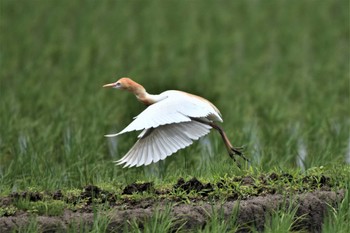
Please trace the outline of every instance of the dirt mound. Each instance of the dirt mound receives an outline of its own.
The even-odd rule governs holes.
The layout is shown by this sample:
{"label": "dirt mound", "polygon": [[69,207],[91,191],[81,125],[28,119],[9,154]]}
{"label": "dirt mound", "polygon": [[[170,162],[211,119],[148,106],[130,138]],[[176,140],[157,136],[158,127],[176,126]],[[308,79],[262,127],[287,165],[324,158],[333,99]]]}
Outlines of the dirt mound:
{"label": "dirt mound", "polygon": [[132,195],[130,194],[138,193],[142,193],[147,191],[151,191],[153,188],[153,183],[149,182],[145,182],[147,183],[134,183],[126,186],[123,190],[122,195],[125,194]]}
{"label": "dirt mound", "polygon": [[[205,226],[213,210],[220,211],[224,214],[224,218],[229,219],[234,209],[239,207],[236,221],[241,227],[239,232],[249,232],[252,225],[261,232],[267,217],[275,210],[282,207],[287,208],[290,204],[297,209],[296,216],[303,216],[294,226],[295,231],[302,229],[314,232],[320,231],[325,213],[329,206],[335,207],[339,201],[344,198],[344,191],[330,191],[334,185],[332,180],[325,176],[315,176],[293,177],[293,175],[272,173],[258,177],[250,177],[252,176],[224,178],[215,183],[204,183],[195,178],[188,180],[181,178],[168,189],[157,189],[152,182],[130,184],[121,189],[119,193],[115,193],[104,190],[94,185],[87,185],[79,192],[72,194],[58,190],[54,192],[29,192],[13,193],[6,197],[0,198],[0,207],[5,210],[15,206],[17,202],[24,199],[30,203],[37,203],[52,200],[58,201],[73,208],[65,208],[58,214],[50,216],[47,212],[36,212],[38,224],[43,232],[49,232],[64,231],[75,222],[77,226],[85,225],[92,226],[95,217],[94,209],[97,204],[107,204],[110,221],[108,228],[110,232],[122,232],[130,220],[134,220],[141,225],[157,211],[163,211],[167,208],[171,207],[170,213],[184,229],[197,229]],[[34,212],[18,209],[14,211],[8,211],[0,217],[0,226],[1,232],[13,232],[13,230],[28,225]]]}
{"label": "dirt mound", "polygon": [[190,180],[186,182],[185,181],[183,178],[180,178],[177,183],[173,186],[173,189],[180,189],[184,191],[189,194],[192,191],[194,191],[201,194],[203,196],[207,196],[207,194],[213,191],[214,191],[214,189],[211,183],[204,184],[195,178],[193,178]]}
{"label": "dirt mound", "polygon": [[[233,211],[237,204],[239,205],[239,210],[236,222],[242,226],[239,232],[249,232],[250,226],[253,226],[260,231],[263,230],[265,219],[268,213],[289,202],[290,198],[277,194],[279,195],[270,195],[255,197],[240,201],[228,201],[222,204],[202,202],[187,204],[181,204],[173,205],[171,209],[171,213],[179,222],[184,223],[183,229],[194,229],[200,227],[204,227],[209,217],[208,213],[212,213],[213,207],[224,212],[224,218],[229,219]],[[294,230],[306,230],[312,232],[320,232],[325,213],[329,206],[335,206],[338,201],[344,198],[344,192],[341,191],[337,193],[332,191],[316,191],[316,192],[304,194],[299,194],[293,197],[294,201],[294,205],[298,206],[297,216],[304,216],[294,227]],[[130,208],[124,209],[119,206],[115,206],[110,213],[112,217],[108,227],[109,232],[122,232],[126,222],[133,219],[137,222],[141,222],[151,217],[155,211],[165,209],[169,203],[164,200],[158,203],[152,202],[145,200]],[[63,215],[55,217],[39,216],[37,220],[43,232],[65,231],[72,222],[80,223],[82,219],[86,225],[92,224],[94,217],[94,213],[88,211],[84,212],[74,212],[69,210],[65,210]],[[30,216],[26,213],[22,213],[16,216],[4,217],[0,217],[0,229],[4,232],[11,232],[19,226],[25,226],[30,220]]]}

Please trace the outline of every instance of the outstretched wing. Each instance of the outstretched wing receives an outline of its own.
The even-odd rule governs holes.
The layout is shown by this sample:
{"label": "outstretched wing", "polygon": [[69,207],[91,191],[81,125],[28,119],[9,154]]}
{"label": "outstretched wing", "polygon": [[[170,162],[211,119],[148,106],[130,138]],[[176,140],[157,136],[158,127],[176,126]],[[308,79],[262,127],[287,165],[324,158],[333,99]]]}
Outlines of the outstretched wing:
{"label": "outstretched wing", "polygon": [[194,140],[196,140],[210,132],[211,126],[195,121],[191,121],[189,122],[184,122],[173,124],[162,125],[156,128],[146,129],[139,135],[139,139],[124,157],[118,161],[114,161],[119,165],[125,163],[124,167],[129,167],[147,165],[158,162],[159,160],[163,160],[180,149],[184,148],[192,144]]}
{"label": "outstretched wing", "polygon": [[153,128],[157,128],[158,126],[177,123],[183,122],[187,122],[191,121],[191,118],[202,118],[210,116],[217,120],[222,121],[222,120],[217,109],[208,101],[199,97],[178,91],[166,91],[160,95],[164,95],[164,99],[158,102],[153,104],[148,107],[135,118],[127,127],[117,134],[113,134],[105,135],[107,137],[112,137],[117,136],[126,132],[134,131]]}

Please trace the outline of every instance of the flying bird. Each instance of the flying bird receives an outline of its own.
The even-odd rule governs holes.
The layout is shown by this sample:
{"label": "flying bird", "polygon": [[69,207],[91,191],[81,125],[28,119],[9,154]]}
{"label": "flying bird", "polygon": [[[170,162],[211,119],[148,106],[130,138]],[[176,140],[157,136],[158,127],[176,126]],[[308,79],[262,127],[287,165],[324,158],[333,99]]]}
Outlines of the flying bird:
{"label": "flying bird", "polygon": [[209,133],[212,128],[216,130],[220,133],[229,155],[237,164],[240,167],[234,156],[237,155],[248,161],[241,151],[242,148],[236,148],[232,146],[223,129],[214,122],[216,121],[223,122],[220,111],[210,102],[202,97],[181,91],[175,90],[169,90],[157,95],[147,93],[144,87],[131,79],[124,77],[113,83],[107,84],[103,86],[127,91],[133,93],[139,101],[148,106],[145,110],[135,117],[131,123],[119,133],[106,135],[106,137],[114,137],[127,132],[142,130],[137,141],[124,157],[115,162],[119,165],[125,163],[124,167],[129,167],[147,165],[163,160],[180,149],[184,148],[192,144],[194,140],[198,140],[201,137]]}

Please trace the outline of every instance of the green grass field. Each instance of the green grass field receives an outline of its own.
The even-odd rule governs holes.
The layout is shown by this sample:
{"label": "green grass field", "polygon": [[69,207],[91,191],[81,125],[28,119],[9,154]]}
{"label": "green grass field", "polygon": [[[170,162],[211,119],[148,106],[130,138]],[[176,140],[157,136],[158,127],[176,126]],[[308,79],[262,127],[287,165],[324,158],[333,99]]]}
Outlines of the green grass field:
{"label": "green grass field", "polygon": [[[40,190],[50,190],[79,188],[89,184],[126,184],[136,181],[153,181],[157,184],[172,182],[180,177],[196,177],[210,181],[226,175],[233,176],[244,175],[252,171],[266,172],[275,171],[303,171],[313,167],[320,167],[336,176],[337,172],[349,168],[350,161],[349,44],[349,1],[208,1],[162,1],[158,0],[104,1],[21,1],[1,0],[0,11],[1,40],[0,66],[0,195],[35,187]],[[220,109],[224,120],[223,127],[235,146],[246,145],[245,154],[252,162],[240,171],[228,156],[218,134],[214,131],[206,138],[156,164],[139,168],[123,169],[111,162],[122,157],[135,142],[137,133],[132,133],[106,140],[105,134],[120,131],[144,108],[130,93],[103,89],[102,85],[124,76],[128,76],[144,85],[149,93],[156,94],[169,89],[178,89],[206,97]],[[349,184],[349,178],[342,183]]]}

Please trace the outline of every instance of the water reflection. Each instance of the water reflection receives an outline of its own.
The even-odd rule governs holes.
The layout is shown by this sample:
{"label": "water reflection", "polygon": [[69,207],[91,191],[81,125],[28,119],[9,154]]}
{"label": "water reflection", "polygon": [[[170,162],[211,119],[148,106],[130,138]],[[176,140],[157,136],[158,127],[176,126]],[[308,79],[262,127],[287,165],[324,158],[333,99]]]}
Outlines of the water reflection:
{"label": "water reflection", "polygon": [[214,155],[214,148],[212,140],[210,140],[210,136],[209,135],[205,135],[205,136],[199,139],[199,143],[201,154],[202,155],[200,159],[200,166],[197,167],[206,169],[210,164]]}
{"label": "water reflection", "polygon": [[21,155],[22,154],[24,154],[27,150],[28,145],[27,142],[28,141],[26,136],[24,134],[20,134],[19,139],[18,137],[18,142]]}
{"label": "water reflection", "polygon": [[210,156],[208,157],[213,157],[214,155],[213,147],[212,142],[209,137],[209,135],[207,135],[199,139],[200,149],[201,147],[202,153],[203,154]]}
{"label": "water reflection", "polygon": [[303,139],[303,138],[300,137],[298,140],[297,147],[298,155],[296,159],[297,159],[297,166],[301,168],[302,171],[305,171],[305,162],[307,155],[307,148],[305,143]]}
{"label": "water reflection", "polygon": [[251,149],[250,153],[252,157],[252,161],[253,161],[259,164],[261,161],[261,147],[262,149],[261,143],[261,139],[260,141],[258,126],[256,122],[254,122],[254,123],[245,127],[244,131],[248,133],[250,138],[249,142],[252,146],[252,151]]}
{"label": "water reflection", "polygon": [[118,148],[118,143],[119,137],[112,137],[107,139],[108,144],[108,148],[110,156],[113,158],[115,158],[119,156],[117,148]]}
{"label": "water reflection", "polygon": [[71,130],[69,126],[68,129],[67,127],[64,133],[63,139],[64,143],[64,148],[66,153],[69,154],[70,154],[71,150]]}

